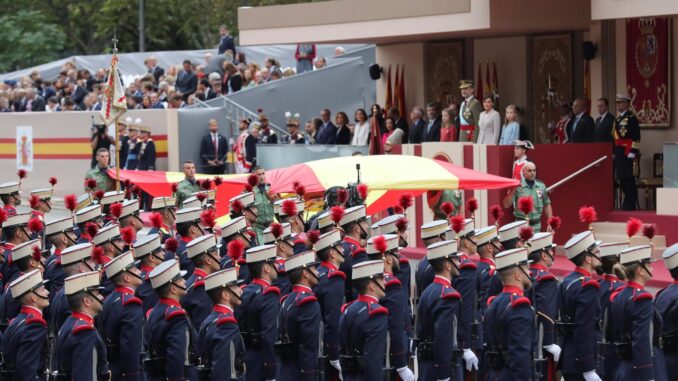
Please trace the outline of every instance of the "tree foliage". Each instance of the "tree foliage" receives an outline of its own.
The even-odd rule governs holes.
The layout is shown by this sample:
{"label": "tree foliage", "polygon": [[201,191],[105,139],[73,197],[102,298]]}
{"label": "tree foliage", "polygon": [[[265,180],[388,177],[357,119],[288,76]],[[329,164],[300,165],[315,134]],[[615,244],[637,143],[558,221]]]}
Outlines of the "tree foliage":
{"label": "tree foliage", "polygon": [[44,14],[39,11],[21,10],[13,14],[5,14],[0,17],[0,72],[12,71],[24,67],[29,67],[59,58],[65,39],[63,32],[54,24],[48,22]]}

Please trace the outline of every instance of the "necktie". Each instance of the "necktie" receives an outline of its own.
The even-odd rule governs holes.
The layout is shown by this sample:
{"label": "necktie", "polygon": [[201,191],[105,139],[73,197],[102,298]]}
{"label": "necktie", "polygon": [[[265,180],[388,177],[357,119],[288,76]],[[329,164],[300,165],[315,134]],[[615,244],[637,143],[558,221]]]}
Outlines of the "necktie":
{"label": "necktie", "polygon": [[573,135],[575,132],[577,127],[580,120],[580,116],[577,116],[573,125],[573,130],[572,128]]}
{"label": "necktie", "polygon": [[433,121],[429,121],[427,128],[427,134],[429,134],[433,124]]}
{"label": "necktie", "polygon": [[217,135],[213,135],[212,137],[214,148],[215,155],[215,159],[219,158],[218,157],[218,140],[216,136]]}

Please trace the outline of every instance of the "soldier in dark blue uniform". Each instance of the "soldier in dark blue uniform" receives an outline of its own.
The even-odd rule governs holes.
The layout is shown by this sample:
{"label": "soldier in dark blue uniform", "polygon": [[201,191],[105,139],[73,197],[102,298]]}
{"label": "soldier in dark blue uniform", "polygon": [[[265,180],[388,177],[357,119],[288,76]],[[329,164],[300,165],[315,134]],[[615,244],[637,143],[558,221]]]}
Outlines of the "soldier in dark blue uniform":
{"label": "soldier in dark blue uniform", "polygon": [[663,352],[661,335],[663,322],[662,317],[655,308],[652,294],[644,289],[646,283],[652,279],[652,245],[645,245],[627,248],[620,253],[620,262],[623,266],[628,280],[626,287],[614,291],[611,297],[610,311],[612,335],[618,351],[619,364],[613,379],[620,381],[646,381],[650,380],[663,381],[668,381]]}
{"label": "soldier in dark blue uniform", "polygon": [[535,312],[528,298],[524,296],[524,291],[531,286],[531,279],[528,270],[528,252],[524,247],[499,253],[496,257],[496,267],[503,284],[502,292],[488,300],[489,305],[485,311],[484,330],[487,346],[485,353],[488,370],[488,380],[534,380],[534,358]]}
{"label": "soldier in dark blue uniform", "polygon": [[94,318],[101,312],[103,305],[103,297],[99,292],[101,288],[99,283],[100,273],[95,271],[72,275],[65,279],[64,288],[71,314],[66,320],[59,332],[56,343],[57,369],[58,374],[55,380],[79,380],[92,381],[99,380],[106,381],[112,378],[108,367],[106,346],[101,336],[94,326]]}
{"label": "soldier in dark blue uniform", "polygon": [[5,284],[7,284],[17,277],[15,274],[19,271],[15,264],[12,263],[11,256],[11,252],[14,247],[30,240],[30,234],[27,230],[28,222],[30,218],[30,213],[20,213],[8,217],[7,220],[2,223],[2,236],[6,241],[4,244],[4,251],[2,267],[2,278]]}
{"label": "soldier in dark blue uniform", "polygon": [[556,343],[554,322],[558,316],[558,298],[559,282],[548,269],[553,265],[556,246],[553,242],[553,232],[538,232],[530,240],[527,247],[530,251],[529,258],[532,262],[529,269],[533,283],[528,296],[537,313],[537,346],[543,347],[548,353],[548,360],[536,364],[541,380],[555,380],[555,365],[558,361],[561,353],[561,348]]}
{"label": "soldier in dark blue uniform", "polygon": [[159,234],[148,234],[135,242],[133,249],[135,260],[139,261],[140,276],[142,280],[141,285],[136,288],[135,295],[142,300],[142,305],[144,316],[152,308],[156,305],[159,299],[151,284],[150,277],[150,272],[156,267],[163,262],[164,254],[161,244],[161,240]]}
{"label": "soldier in dark blue uniform", "polygon": [[398,235],[388,234],[370,238],[367,243],[367,253],[370,260],[384,260],[384,271],[385,295],[378,302],[389,310],[388,319],[388,339],[385,370],[389,373],[389,379],[395,379],[396,374],[404,381],[414,381],[414,374],[408,367],[409,344],[412,331],[408,301],[402,284],[393,274],[397,273],[400,265],[399,256]]}
{"label": "soldier in dark blue uniform", "polygon": [[321,236],[314,246],[318,257],[321,261],[318,271],[319,281],[313,290],[319,301],[322,316],[323,328],[323,344],[322,353],[332,369],[325,366],[328,377],[335,376],[337,372],[341,372],[341,367],[339,359],[340,342],[339,333],[339,322],[342,306],[344,302],[346,274],[339,269],[345,258],[345,252],[339,231],[335,230]]}
{"label": "soldier in dark blue uniform", "polygon": [[75,222],[80,234],[76,242],[77,244],[91,242],[93,238],[86,229],[88,223],[93,223],[98,230],[103,224],[102,220],[103,216],[102,207],[101,205],[96,204],[87,206],[79,210],[75,214]]}
{"label": "soldier in dark blue uniform", "polygon": [[159,303],[149,311],[145,328],[145,341],[149,359],[144,360],[143,367],[148,381],[173,380],[182,381],[188,379],[191,375],[195,376],[193,367],[196,363],[194,345],[195,332],[186,311],[182,308],[179,301],[186,293],[184,274],[175,259],[163,262],[150,273],[151,283],[160,298]]}
{"label": "soldier in dark blue uniform", "polygon": [[225,381],[244,380],[245,365],[244,360],[245,348],[234,312],[241,302],[242,291],[238,285],[237,268],[229,268],[210,274],[204,279],[206,291],[214,305],[213,310],[203,322],[198,335],[198,346],[202,363],[198,370],[198,380]]}
{"label": "soldier in dark blue uniform", "polygon": [[663,254],[663,259],[666,267],[674,280],[672,284],[658,292],[655,304],[656,308],[663,318],[663,329],[661,333],[663,339],[666,369],[667,374],[678,374],[678,244],[675,244],[665,250]]}
{"label": "soldier in dark blue uniform", "polygon": [[124,200],[122,203],[122,210],[120,216],[118,220],[119,222],[120,228],[132,227],[136,233],[143,229],[144,223],[140,216],[140,209],[139,200],[131,199],[133,200]]}
{"label": "soldier in dark blue uniform", "polygon": [[[253,232],[251,228],[247,226],[245,218],[241,216],[230,220],[221,227],[221,245],[220,249],[221,267],[222,269],[238,267],[238,280],[247,285],[252,281],[246,263],[246,259],[244,255],[244,251],[250,248],[252,244],[256,240],[252,240],[248,233]],[[229,246],[243,249],[229,255]],[[233,263],[233,257],[237,258],[237,263]],[[231,245],[234,240],[238,242]]]}
{"label": "soldier in dark blue uniform", "polygon": [[11,182],[0,184],[0,198],[3,203],[3,208],[9,217],[17,214],[16,206],[21,205],[21,199],[19,191],[20,187],[20,182],[15,181]]}
{"label": "soldier in dark blue uniform", "polygon": [[46,368],[45,357],[47,342],[47,324],[43,317],[43,311],[49,304],[48,290],[44,287],[44,282],[39,270],[34,270],[16,279],[8,286],[17,301],[21,306],[20,313],[11,321],[2,338],[2,356],[4,360],[3,373],[4,379],[13,380],[29,380],[34,381],[43,380]]}
{"label": "soldier in dark blue uniform", "polygon": [[161,197],[154,197],[151,203],[151,211],[158,214],[159,217],[151,217],[153,227],[150,229],[148,234],[160,234],[163,243],[169,238],[173,237],[174,233],[172,227],[174,225],[176,217],[176,199],[173,197]]}
{"label": "soldier in dark blue uniform", "polygon": [[384,261],[364,261],[353,266],[352,270],[353,284],[359,294],[357,299],[343,306],[340,319],[341,361],[342,376],[344,381],[371,380],[383,380],[386,375],[383,368],[386,352],[386,346],[388,331],[388,315],[389,311],[377,302],[386,295],[383,277]]}
{"label": "soldier in dark blue uniform", "polygon": [[186,254],[186,245],[194,239],[205,234],[199,225],[200,217],[202,212],[202,208],[186,208],[178,211],[176,217],[176,223],[178,247],[174,255],[168,252],[165,258],[166,260],[176,258],[179,262],[181,269],[186,272],[186,276],[190,276],[194,270],[194,264],[188,257]]}
{"label": "soldier in dark blue uniform", "polygon": [[364,248],[367,239],[369,235],[369,227],[367,220],[366,209],[364,205],[358,205],[345,210],[344,215],[340,222],[341,227],[344,233],[342,244],[344,251],[343,255],[345,260],[340,266],[339,270],[346,274],[347,278],[345,284],[345,293],[346,301],[351,301],[355,299],[356,295],[351,283],[351,274],[352,264],[367,260]]}
{"label": "soldier in dark blue uniform", "polygon": [[200,327],[203,321],[212,310],[212,304],[208,296],[205,291],[204,282],[204,278],[208,275],[219,270],[220,265],[216,243],[216,238],[212,233],[199,237],[191,241],[187,246],[186,254],[192,260],[195,266],[194,273],[186,280],[187,293],[181,300],[181,304],[190,317],[194,327]]}
{"label": "soldier in dark blue uniform", "polygon": [[595,363],[597,331],[599,327],[598,321],[600,314],[600,303],[598,296],[600,285],[592,278],[593,274],[600,266],[599,249],[600,241],[596,241],[591,231],[587,231],[578,234],[569,240],[564,246],[568,259],[574,263],[576,267],[574,271],[565,276],[560,286],[559,295],[559,301],[560,321],[556,323],[560,334],[563,338],[561,360],[560,364],[565,381],[574,380],[597,381],[601,380],[597,373]]}
{"label": "soldier in dark blue uniform", "polygon": [[274,222],[267,228],[263,230],[263,238],[264,244],[271,244],[276,245],[276,264],[278,276],[272,285],[276,287],[280,290],[282,296],[289,294],[292,290],[292,285],[286,273],[285,266],[285,259],[293,255],[294,240],[292,239],[291,224],[287,223],[278,224]]}
{"label": "soldier in dark blue uniform", "polygon": [[427,247],[427,260],[434,270],[435,274],[433,282],[425,289],[420,297],[418,305],[415,326],[419,367],[419,379],[424,380],[459,380],[463,378],[460,350],[457,340],[461,306],[461,295],[451,285],[452,278],[460,274],[460,266],[456,241],[441,241]]}
{"label": "soldier in dark blue uniform", "polygon": [[[420,232],[421,238],[425,246],[427,247],[435,243],[446,240],[447,233],[451,230],[446,220],[435,220],[421,226]],[[418,299],[426,288],[432,283],[435,276],[435,272],[429,262],[425,255],[420,261],[416,269],[415,275],[416,297]]]}
{"label": "soldier in dark blue uniform", "polygon": [[[395,214],[378,221],[379,234],[394,234],[398,235],[398,245],[401,247],[409,247],[407,230],[408,228],[408,219],[403,215]],[[401,283],[408,299],[410,299],[411,269],[408,258],[400,257],[400,266],[399,270],[395,275]]]}
{"label": "soldier in dark blue uniform", "polygon": [[612,340],[611,324],[609,307],[611,294],[620,287],[624,286],[625,275],[622,267],[619,263],[619,255],[621,251],[629,247],[628,242],[617,243],[601,244],[599,248],[601,263],[601,267],[598,268],[597,273],[603,277],[598,280],[600,288],[598,293],[601,307],[600,324],[600,329],[598,341],[598,354],[596,368],[603,379],[612,378],[618,366],[617,350]]}
{"label": "soldier in dark blue uniform", "polygon": [[46,238],[54,248],[53,254],[48,257],[45,263],[45,267],[44,278],[49,280],[47,286],[50,292],[50,300],[52,300],[58,291],[63,287],[63,283],[66,276],[61,263],[61,254],[63,250],[75,244],[77,238],[74,232],[73,221],[72,216],[46,222],[45,227],[45,234]]}
{"label": "soldier in dark blue uniform", "polygon": [[[124,252],[124,244],[122,240],[119,225],[114,223],[104,227],[99,230],[96,236],[94,236],[91,242],[96,246],[93,249],[93,253],[99,248],[103,249],[103,255],[99,256],[96,256],[95,261],[103,261],[98,265],[103,265],[109,262],[114,258]],[[101,280],[102,292],[101,290],[102,295],[107,296],[114,291],[114,285],[108,278],[104,272]]]}
{"label": "soldier in dark blue uniform", "polygon": [[132,252],[125,252],[105,265],[105,270],[107,277],[115,285],[115,290],[104,299],[103,309],[97,321],[106,345],[111,375],[114,380],[132,380],[139,381],[143,380],[140,351],[142,346],[142,331],[144,316],[142,305],[142,300],[134,296],[135,290],[142,282],[139,269],[135,267],[135,263]]}
{"label": "soldier in dark blue uniform", "polygon": [[[18,269],[14,276],[14,279],[9,279],[10,283],[19,277],[34,270],[44,270],[41,252],[42,245],[40,240],[36,239],[18,245],[13,247],[11,251],[11,256],[13,263]],[[15,318],[19,314],[21,307],[20,301],[11,293],[11,290],[5,290],[5,293],[2,295],[4,308],[4,318],[8,321]]]}
{"label": "soldier in dark blue uniform", "polygon": [[244,288],[242,296],[242,304],[236,311],[236,317],[239,322],[241,333],[245,342],[247,353],[245,358],[247,371],[245,380],[270,380],[275,379],[277,372],[277,364],[274,346],[277,336],[277,318],[280,307],[280,290],[272,284],[277,277],[275,258],[277,249],[275,245],[262,245],[247,250],[246,257],[248,268],[254,280]]}
{"label": "soldier in dark blue uniform", "polygon": [[312,290],[318,283],[318,277],[316,269],[317,263],[314,251],[308,251],[289,258],[285,261],[285,268],[293,288],[292,292],[283,298],[278,319],[278,339],[275,344],[277,353],[281,361],[278,370],[277,381],[288,381],[303,380],[314,381],[318,379],[320,371],[319,366],[319,358],[321,311],[318,301]]}

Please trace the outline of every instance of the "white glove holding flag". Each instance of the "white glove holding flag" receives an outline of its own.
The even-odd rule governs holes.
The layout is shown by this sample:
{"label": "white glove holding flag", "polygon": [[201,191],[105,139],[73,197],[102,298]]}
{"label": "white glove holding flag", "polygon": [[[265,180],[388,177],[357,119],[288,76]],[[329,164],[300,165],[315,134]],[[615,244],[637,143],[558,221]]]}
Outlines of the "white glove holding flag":
{"label": "white glove holding flag", "polygon": [[467,371],[471,371],[473,369],[478,369],[478,362],[479,362],[477,357],[472,350],[468,349],[463,349],[463,360],[465,361],[466,365],[466,369]]}
{"label": "white glove holding flag", "polygon": [[338,371],[340,381],[343,381],[342,372],[341,366],[339,360],[330,360],[330,365]]}
{"label": "white glove holding flag", "polygon": [[553,356],[555,362],[558,362],[559,358],[560,355],[562,350],[559,346],[555,344],[551,344],[551,345],[544,346],[544,349],[548,352]]}
{"label": "white glove holding flag", "polygon": [[398,369],[397,370],[398,375],[402,381],[415,381],[415,377],[413,372],[407,367],[403,367]]}
{"label": "white glove holding flag", "polygon": [[594,369],[593,371],[590,371],[583,373],[583,378],[584,376],[585,381],[602,381],[602,380],[597,374]]}
{"label": "white glove holding flag", "polygon": [[634,159],[636,157],[635,153],[631,152],[627,155],[628,160],[629,159]]}

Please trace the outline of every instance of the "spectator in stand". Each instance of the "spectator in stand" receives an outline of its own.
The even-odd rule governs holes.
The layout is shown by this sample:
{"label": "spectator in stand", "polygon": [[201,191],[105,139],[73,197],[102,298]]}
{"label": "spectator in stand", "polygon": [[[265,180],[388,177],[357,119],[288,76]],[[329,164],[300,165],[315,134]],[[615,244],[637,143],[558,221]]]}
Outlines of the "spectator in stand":
{"label": "spectator in stand", "polygon": [[187,106],[187,105],[182,96],[180,95],[174,95],[170,103],[170,107],[168,108],[176,108],[174,109],[183,108]]}
{"label": "spectator in stand", "polygon": [[154,56],[149,56],[144,62],[148,70],[148,73],[152,74],[153,78],[155,79],[155,83],[158,83],[161,77],[164,76],[165,72],[163,68],[158,65],[157,58]]}
{"label": "spectator in stand", "polygon": [[389,153],[391,152],[393,146],[402,144],[404,135],[404,131],[396,127],[395,120],[388,116],[385,120],[385,124],[387,132],[382,135],[382,143],[384,150],[384,152]]}
{"label": "spectator in stand", "polygon": [[[59,105],[58,100],[56,96],[53,96],[47,99],[47,106],[45,111],[50,112],[55,112],[60,111],[59,109]],[[2,99],[0,99],[0,111],[1,111],[5,112],[2,109]]]}
{"label": "spectator in stand", "polygon": [[436,142],[440,141],[441,118],[439,114],[440,112],[440,106],[438,102],[430,102],[427,106],[427,111],[428,122],[423,131],[422,136],[422,142]]}
{"label": "spectator in stand", "polygon": [[505,122],[503,126],[499,143],[501,145],[513,145],[516,140],[519,140],[520,134],[520,126],[518,122],[518,111],[516,105],[510,105],[506,107]]}
{"label": "spectator in stand", "polygon": [[350,129],[348,125],[349,120],[347,114],[342,111],[336,114],[335,119],[336,126],[337,130],[336,135],[336,140],[335,144],[340,145],[346,145],[350,144],[351,140],[351,133]]}
{"label": "spectator in stand", "polygon": [[85,97],[83,101],[83,105],[81,109],[81,111],[94,111],[95,109],[95,104],[97,103],[97,99],[95,95],[92,93],[88,93]]}
{"label": "spectator in stand", "polygon": [[84,98],[87,94],[87,90],[77,84],[75,80],[69,79],[66,82],[66,91],[71,97],[71,99],[76,106],[82,106]]}
{"label": "spectator in stand", "polygon": [[193,70],[190,60],[183,60],[183,69],[178,75],[176,82],[176,87],[179,92],[183,95],[185,100],[191,94],[195,92],[197,87],[197,77]]}
{"label": "spectator in stand", "polygon": [[165,105],[161,102],[159,97],[157,93],[156,94],[155,92],[150,94],[151,106],[152,109],[164,109],[165,107]]}
{"label": "spectator in stand", "polygon": [[269,81],[273,81],[278,80],[283,78],[283,73],[279,70],[275,70],[269,74]]}
{"label": "spectator in stand", "polygon": [[612,130],[614,123],[614,116],[609,113],[609,103],[608,99],[604,98],[600,98],[596,103],[597,108],[599,116],[595,119],[595,129],[594,140],[597,142],[606,142],[613,143]]}
{"label": "spectator in stand", "polygon": [[244,52],[237,52],[235,55],[235,62],[240,65],[247,65],[247,61],[246,56]]}
{"label": "spectator in stand", "polygon": [[268,81],[270,72],[269,72],[268,68],[262,68],[259,72],[259,80],[258,84],[262,84]]}
{"label": "spectator in stand", "polygon": [[236,51],[234,40],[229,34],[229,31],[226,25],[221,25],[219,28],[220,40],[218,46],[218,54],[220,55],[229,50],[235,53]]}
{"label": "spectator in stand", "polygon": [[412,128],[410,129],[409,140],[409,144],[418,144],[422,143],[422,135],[426,124],[423,119],[424,114],[424,110],[420,107],[414,107],[410,113],[410,119],[412,122]]}
{"label": "spectator in stand", "polygon": [[501,118],[499,113],[494,108],[494,100],[492,96],[486,96],[483,100],[483,106],[484,110],[480,113],[479,120],[479,134],[477,143],[482,144],[489,144],[493,145],[498,143],[501,129]]}
{"label": "spectator in stand", "polygon": [[403,142],[407,142],[409,137],[409,127],[407,122],[404,117],[401,116],[399,111],[397,107],[393,107],[388,110],[388,116],[392,118],[395,122],[395,127],[403,131],[404,135],[403,136]]}
{"label": "spectator in stand", "polygon": [[219,126],[216,119],[209,119],[209,133],[203,137],[200,148],[200,153],[203,163],[204,173],[211,174],[223,174],[225,170],[225,165],[226,157],[228,154],[228,143],[225,137],[219,133]]}
{"label": "spectator in stand", "polygon": [[[10,106],[8,98],[2,97],[0,97],[0,112],[10,112],[14,111],[10,108]],[[55,111],[53,110],[46,110],[49,111]]]}
{"label": "spectator in stand", "polygon": [[594,122],[590,115],[587,112],[585,100],[580,98],[576,98],[573,103],[573,107],[574,119],[567,127],[568,134],[570,143],[587,143],[595,141],[595,127]]}
{"label": "spectator in stand", "polygon": [[62,104],[59,110],[60,111],[76,111],[75,106],[75,104],[70,96],[65,96],[62,100]]}
{"label": "spectator in stand", "polygon": [[360,109],[356,110],[355,115],[355,122],[356,122],[353,133],[353,137],[350,145],[361,146],[368,145],[368,141],[369,137],[370,127],[367,115],[364,109]]}
{"label": "spectator in stand", "polygon": [[244,79],[242,87],[244,89],[255,87],[257,84],[255,80],[251,70],[249,68],[244,70],[244,75],[243,77]]}
{"label": "spectator in stand", "polygon": [[346,51],[343,47],[339,46],[338,46],[336,47],[335,48],[335,57],[338,57],[343,55],[347,52]]}
{"label": "spectator in stand", "polygon": [[34,112],[45,111],[45,100],[41,96],[37,94],[37,90],[34,88],[29,88],[26,92],[26,101],[25,106],[23,111]]}
{"label": "spectator in stand", "polygon": [[56,90],[54,87],[53,82],[49,81],[44,81],[42,86],[42,90],[41,95],[44,99],[48,99],[51,97],[56,95]]}
{"label": "spectator in stand", "polygon": [[312,145],[317,144],[317,133],[319,126],[322,126],[322,120],[318,119],[319,118],[314,118],[314,119],[307,121],[305,125],[305,145]]}
{"label": "spectator in stand", "polygon": [[316,58],[314,64],[314,70],[318,70],[326,67],[326,60],[324,57],[320,56]]}
{"label": "spectator in stand", "polygon": [[265,62],[265,66],[268,71],[268,75],[265,79],[265,81],[269,81],[270,80],[270,76],[275,70],[279,70],[280,66],[280,64],[274,58],[268,57]]}
{"label": "spectator in stand", "polygon": [[142,101],[141,105],[143,109],[151,109],[152,107],[152,105],[151,100],[149,95],[144,95],[142,99]]}
{"label": "spectator in stand", "polygon": [[317,136],[317,144],[326,144],[331,145],[336,144],[336,139],[337,135],[336,130],[336,126],[330,121],[331,113],[329,109],[323,109],[320,114],[322,122],[322,124],[318,131]]}
{"label": "spectator in stand", "polygon": [[296,69],[297,74],[299,74],[308,71],[312,71],[313,67],[313,61],[316,56],[316,46],[313,44],[297,44],[295,55],[295,58],[297,62]]}
{"label": "spectator in stand", "polygon": [[458,135],[456,126],[453,124],[454,116],[453,112],[449,108],[445,108],[442,112],[442,119],[440,133],[440,142],[452,142],[457,141],[457,135]]}

